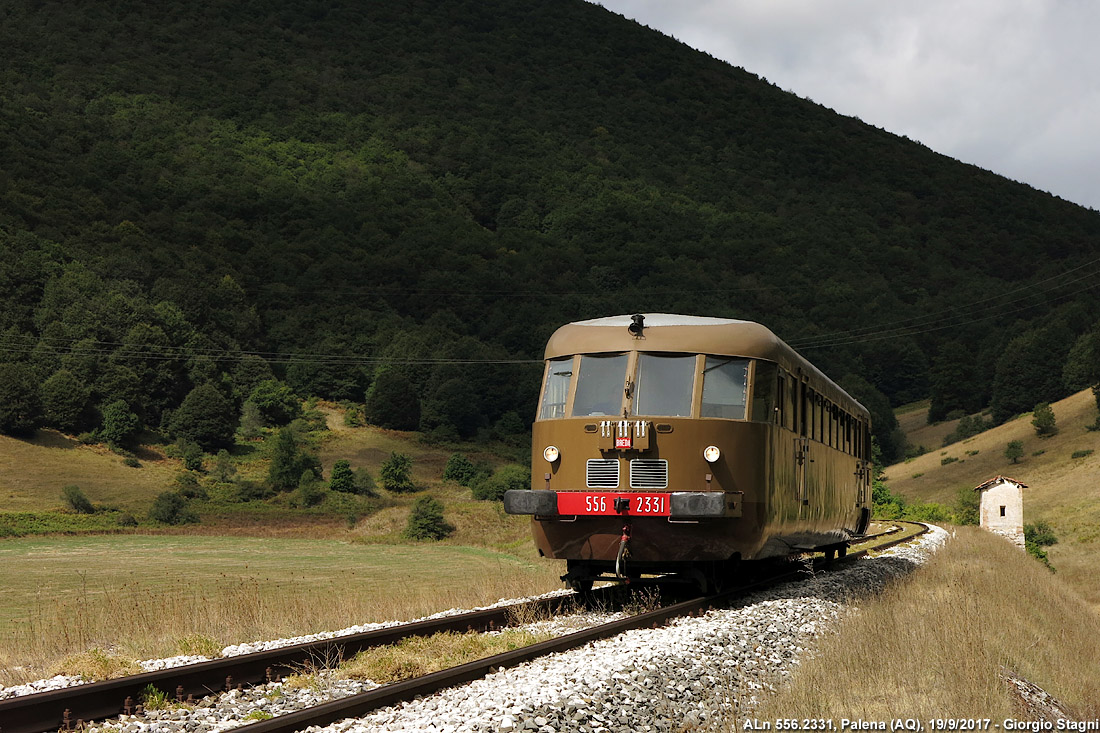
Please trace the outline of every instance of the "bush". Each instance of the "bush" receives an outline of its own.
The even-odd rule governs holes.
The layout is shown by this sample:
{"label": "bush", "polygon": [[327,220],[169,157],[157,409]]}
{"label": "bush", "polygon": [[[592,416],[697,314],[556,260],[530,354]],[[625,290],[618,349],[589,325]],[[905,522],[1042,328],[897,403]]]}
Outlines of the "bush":
{"label": "bush", "polygon": [[80,514],[91,514],[95,513],[95,509],[91,502],[82,491],[79,486],[73,485],[66,485],[62,491],[62,497],[67,505],[74,511]]}
{"label": "bush", "polygon": [[206,490],[200,484],[197,476],[193,472],[185,471],[177,474],[174,479],[177,487],[177,493],[185,499],[206,499],[207,495]]}
{"label": "bush", "polygon": [[356,493],[355,480],[349,461],[341,459],[336,461],[333,465],[330,477],[329,486],[329,490],[348,493]]}
{"label": "bush", "polygon": [[173,525],[199,522],[198,516],[188,507],[186,498],[175,492],[163,492],[156,497],[150,510],[149,515],[152,520]]}
{"label": "bush", "polygon": [[445,506],[438,500],[429,496],[424,496],[417,499],[410,512],[407,525],[402,535],[409,539],[420,540],[439,540],[454,532],[454,526],[445,521],[443,511]]}
{"label": "bush", "polygon": [[138,525],[138,521],[132,514],[123,512],[117,518],[117,524],[121,527],[133,527]]}
{"label": "bush", "polygon": [[380,477],[383,487],[388,491],[399,493],[414,492],[417,488],[413,483],[411,477],[412,460],[407,455],[393,452],[388,460],[384,462],[380,470]]}
{"label": "bush", "polygon": [[1080,450],[1072,452],[1071,458],[1074,459],[1084,458],[1090,455],[1094,452],[1092,449],[1087,449],[1085,450]]}
{"label": "bush", "polygon": [[1025,548],[1029,554],[1042,562],[1053,571],[1053,567],[1050,564],[1048,555],[1043,548],[1057,544],[1058,540],[1052,528],[1044,521],[1039,521],[1032,524],[1024,524]]}
{"label": "bush", "polygon": [[278,491],[288,490],[295,487],[299,484],[301,477],[306,470],[315,470],[320,466],[316,456],[300,448],[295,432],[292,428],[286,427],[279,430],[276,437],[269,469],[268,481],[271,487]]}
{"label": "bush", "polygon": [[299,507],[311,507],[320,504],[324,499],[326,494],[324,485],[317,477],[312,469],[307,469],[300,478],[298,488],[295,494],[294,501]]}
{"label": "bush", "polygon": [[364,496],[377,496],[375,482],[368,470],[364,468],[356,468],[354,472],[355,493]]}
{"label": "bush", "polygon": [[955,523],[961,525],[978,525],[980,517],[980,497],[978,492],[971,488],[967,487],[959,488],[954,507]]}
{"label": "bush", "polygon": [[450,456],[446,464],[442,477],[445,480],[453,481],[463,486],[469,486],[478,473],[476,466],[464,454],[456,452]]}
{"label": "bush", "polygon": [[490,477],[479,482],[473,487],[472,491],[474,499],[501,501],[506,491],[513,489],[529,489],[531,484],[530,471],[524,467],[513,463],[500,468]]}
{"label": "bush", "polygon": [[203,469],[203,451],[201,446],[197,443],[186,438],[181,438],[177,440],[177,448],[185,469],[189,471],[194,471],[201,472]]}
{"label": "bush", "polygon": [[948,465],[955,462],[959,460],[957,457],[946,457],[941,459],[941,465]]}
{"label": "bush", "polygon": [[1004,454],[1013,464],[1017,463],[1019,458],[1023,456],[1023,452],[1022,441],[1018,440],[1008,442]]}
{"label": "bush", "polygon": [[1057,433],[1056,420],[1052,409],[1049,403],[1045,402],[1036,405],[1034,409],[1032,422],[1037,434],[1042,437],[1048,437]]}
{"label": "bush", "polygon": [[128,456],[122,460],[122,464],[134,468],[139,468],[143,466],[136,457],[132,456]]}
{"label": "bush", "polygon": [[221,483],[225,483],[230,482],[237,473],[237,469],[233,462],[232,458],[227,450],[223,448],[218,453],[215,459],[212,474],[215,480]]}
{"label": "bush", "polygon": [[171,433],[176,437],[197,443],[204,450],[212,451],[222,447],[230,447],[233,443],[233,438],[238,425],[238,419],[233,403],[216,387],[210,383],[204,383],[192,389],[172,416],[170,422]]}
{"label": "bush", "polygon": [[122,400],[116,400],[102,409],[102,424],[97,434],[99,439],[113,446],[128,444],[136,434],[140,426],[139,417],[131,411],[127,403]]}

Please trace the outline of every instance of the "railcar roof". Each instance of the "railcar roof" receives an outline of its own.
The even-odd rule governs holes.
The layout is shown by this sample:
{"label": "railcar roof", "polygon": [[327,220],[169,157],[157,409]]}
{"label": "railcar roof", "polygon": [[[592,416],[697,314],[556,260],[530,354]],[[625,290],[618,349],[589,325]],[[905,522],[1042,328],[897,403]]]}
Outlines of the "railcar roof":
{"label": "railcar roof", "polygon": [[779,364],[792,373],[813,375],[820,391],[833,400],[855,400],[811,363],[780,339],[767,327],[752,321],[663,313],[645,313],[644,330],[639,338],[627,331],[632,322],[632,315],[620,315],[593,319],[566,324],[555,331],[547,343],[545,354],[547,359],[581,353],[602,353],[631,351],[697,353],[765,359]]}

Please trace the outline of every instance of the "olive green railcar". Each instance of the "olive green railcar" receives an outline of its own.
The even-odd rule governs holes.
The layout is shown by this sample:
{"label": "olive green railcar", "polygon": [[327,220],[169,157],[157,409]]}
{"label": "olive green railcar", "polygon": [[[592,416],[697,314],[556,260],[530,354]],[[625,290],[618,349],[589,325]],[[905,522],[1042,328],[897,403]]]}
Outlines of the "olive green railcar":
{"label": "olive green railcar", "polygon": [[567,581],[576,588],[589,588],[593,579],[610,573],[627,578],[649,573],[690,572],[700,578],[724,571],[738,560],[754,560],[814,549],[842,551],[850,537],[864,533],[870,517],[870,422],[867,410],[764,326],[746,321],[665,314],[640,314],[577,322],[560,327],[548,342],[539,411],[532,432],[532,489],[506,493],[505,510],[512,514],[531,514],[539,554],[568,561]]}

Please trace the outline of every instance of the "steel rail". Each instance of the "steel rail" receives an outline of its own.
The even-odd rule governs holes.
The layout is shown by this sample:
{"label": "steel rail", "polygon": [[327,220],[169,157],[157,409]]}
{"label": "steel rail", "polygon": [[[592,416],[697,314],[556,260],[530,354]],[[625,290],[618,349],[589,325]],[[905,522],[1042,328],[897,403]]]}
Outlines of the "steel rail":
{"label": "steel rail", "polygon": [[[133,710],[149,684],[180,701],[190,696],[203,696],[241,686],[267,682],[311,664],[338,662],[368,648],[390,644],[411,636],[427,636],[442,632],[484,631],[509,624],[509,615],[521,609],[544,609],[555,612],[575,599],[576,595],[562,595],[509,605],[381,628],[369,631],[175,667],[125,677],[0,700],[0,733],[44,733],[72,728],[79,721],[87,722],[119,716],[129,704]],[[595,590],[595,598],[611,597],[615,587]]]}

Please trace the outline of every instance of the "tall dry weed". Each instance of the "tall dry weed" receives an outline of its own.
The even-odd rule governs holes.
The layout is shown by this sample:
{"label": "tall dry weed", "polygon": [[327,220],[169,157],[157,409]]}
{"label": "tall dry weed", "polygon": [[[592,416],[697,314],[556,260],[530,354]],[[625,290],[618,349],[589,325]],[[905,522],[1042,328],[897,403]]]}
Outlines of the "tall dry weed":
{"label": "tall dry weed", "polygon": [[[463,583],[400,585],[372,594],[349,592],[347,587],[318,588],[317,584],[300,587],[290,582],[273,586],[255,581],[223,580],[207,582],[201,589],[181,580],[152,591],[137,582],[91,592],[86,590],[67,600],[39,604],[31,615],[9,627],[0,640],[0,684],[9,685],[36,679],[57,668],[59,662],[94,649],[108,649],[124,658],[137,659],[171,656],[184,651],[209,655],[228,644],[306,634],[371,622],[418,618],[447,608],[485,605],[505,598],[545,592],[559,586],[554,568],[547,566],[542,573],[501,564],[495,572],[472,577]],[[88,665],[72,665],[78,674],[87,673]]]}
{"label": "tall dry weed", "polygon": [[1011,669],[1061,700],[1083,719],[1100,716],[1100,617],[1081,598],[1037,562],[1003,540],[976,528],[960,528],[951,542],[911,576],[900,580],[878,597],[863,603],[836,632],[822,639],[813,654],[793,674],[790,682],[763,704],[756,715],[763,720],[777,718],[861,718],[869,720],[936,717],[1004,718],[1019,715],[1002,677],[1002,668]]}

